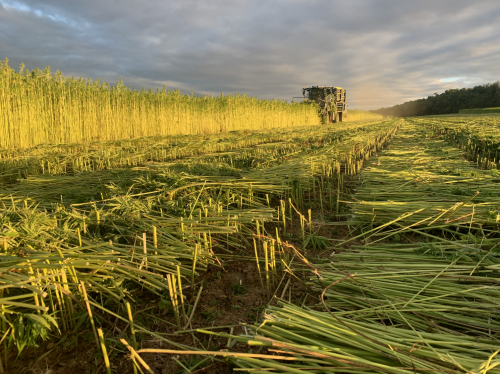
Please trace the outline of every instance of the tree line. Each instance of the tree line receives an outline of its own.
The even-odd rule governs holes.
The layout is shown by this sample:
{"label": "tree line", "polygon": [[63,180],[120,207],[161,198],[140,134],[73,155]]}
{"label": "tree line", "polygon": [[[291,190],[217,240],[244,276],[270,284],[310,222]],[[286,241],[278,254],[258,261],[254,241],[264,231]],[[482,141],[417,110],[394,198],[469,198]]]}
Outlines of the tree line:
{"label": "tree line", "polygon": [[428,97],[407,102],[390,107],[372,111],[379,114],[401,117],[458,113],[462,109],[500,107],[500,82],[498,82],[476,86],[472,88],[450,89],[440,94],[436,93]]}

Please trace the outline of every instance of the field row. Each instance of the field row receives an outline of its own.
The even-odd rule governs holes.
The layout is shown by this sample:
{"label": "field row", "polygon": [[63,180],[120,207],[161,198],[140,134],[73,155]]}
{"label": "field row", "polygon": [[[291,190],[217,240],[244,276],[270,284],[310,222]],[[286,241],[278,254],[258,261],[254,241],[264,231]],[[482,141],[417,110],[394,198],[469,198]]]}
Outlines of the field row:
{"label": "field row", "polygon": [[389,150],[384,151],[378,158],[371,160],[363,173],[364,182],[356,191],[356,200],[351,205],[356,215],[354,220],[367,222],[374,225],[390,222],[399,225],[409,225],[413,228],[432,227],[451,223],[477,227],[497,227],[500,223],[500,175],[496,169],[488,170],[480,169],[474,164],[468,161],[463,151],[448,143],[446,137],[436,137],[435,133],[428,126],[421,126],[419,120],[406,120],[407,123],[391,145]]}
{"label": "field row", "polygon": [[[150,137],[127,141],[101,142],[85,144],[47,146],[25,149],[0,151],[0,182],[8,184],[31,176],[42,175],[74,175],[79,173],[142,166],[154,167],[154,163],[162,163],[163,168],[166,162],[177,162],[192,159],[202,163],[210,164],[223,162],[232,168],[243,169],[265,167],[284,161],[291,157],[303,156],[316,151],[326,145],[335,145],[357,133],[361,134],[372,126],[375,122],[364,122],[340,127],[332,125],[319,127],[297,127],[292,130],[276,129],[265,131],[238,131],[214,135]],[[211,173],[209,169],[205,173]]]}
{"label": "field row", "polygon": [[[500,329],[498,318],[500,257],[498,245],[500,214],[499,174],[491,165],[472,163],[474,151],[461,149],[450,133],[463,127],[451,125],[456,119],[416,119],[350,124],[342,128],[330,126],[268,132],[229,133],[219,137],[157,138],[82,146],[67,146],[67,158],[50,170],[36,165],[53,156],[50,148],[25,149],[26,174],[5,181],[0,190],[1,235],[4,247],[1,275],[5,341],[19,350],[34,346],[43,337],[54,337],[56,331],[92,331],[91,320],[101,329],[115,359],[115,370],[127,371],[127,362],[120,359],[126,351],[136,358],[135,365],[150,372],[162,371],[160,356],[186,372],[228,361],[236,369],[253,372],[314,373],[359,372],[499,373],[497,351]],[[98,158],[108,161],[75,171],[76,160]],[[4,171],[12,170],[8,163],[20,162],[15,153],[4,153]],[[128,157],[136,163],[116,161]],[[60,350],[54,348],[48,354],[55,356]],[[151,310],[147,318],[142,316],[143,310]]]}
{"label": "field row", "polygon": [[490,169],[500,169],[500,118],[496,117],[488,117],[462,117],[431,119],[412,119],[417,123],[431,129],[437,134],[444,135],[447,141],[457,146],[466,152],[468,159],[476,162],[480,167]]}
{"label": "field row", "polygon": [[[345,240],[327,248],[330,258],[303,259],[303,264],[293,268],[297,275],[303,271],[311,274],[307,284],[317,305],[307,307],[281,301],[279,306],[271,306],[266,309],[264,321],[247,328],[246,333],[236,336],[220,335],[245,344],[263,354],[247,355],[235,352],[213,353],[227,356],[236,367],[254,372],[300,373],[306,370],[318,373],[359,372],[410,373],[423,371],[431,373],[498,373],[498,350],[500,324],[496,315],[500,302],[499,283],[500,258],[498,244],[499,178],[465,160],[465,154],[435,135],[419,120],[405,120],[388,148],[378,153],[359,174],[360,181],[351,199],[352,218],[346,222],[352,231]],[[145,354],[154,351],[145,349],[138,352]],[[468,193],[469,188],[479,192]]]}
{"label": "field row", "polygon": [[[356,173],[367,158],[388,143],[398,128],[399,121],[391,120],[385,122],[353,125],[341,130],[318,128],[280,135],[282,142],[272,135],[250,137],[242,144],[246,147],[238,152],[230,140],[213,145],[201,138],[196,146],[191,143],[167,143],[169,151],[178,156],[163,162],[147,162],[135,167],[56,175],[43,174],[44,170],[31,169],[35,175],[3,185],[0,196],[1,242],[4,249],[1,274],[2,302],[6,318],[2,332],[20,350],[57,328],[64,332],[88,322],[85,306],[87,301],[104,322],[108,315],[129,322],[125,306],[129,302],[133,310],[140,299],[137,295],[138,289],[147,290],[168,305],[175,327],[180,330],[196,307],[188,302],[183,292],[204,294],[195,282],[209,265],[223,261],[221,253],[230,253],[255,246],[254,260],[262,265],[263,293],[278,287],[284,270],[291,265],[293,255],[281,244],[293,219],[297,219],[297,208],[302,210],[299,220],[306,226],[307,209],[313,209],[328,214],[338,214],[340,193],[337,188],[343,176]],[[24,327],[24,336],[15,336],[21,323]],[[193,155],[191,149],[202,149],[207,154]],[[42,153],[32,157],[47,157]]]}

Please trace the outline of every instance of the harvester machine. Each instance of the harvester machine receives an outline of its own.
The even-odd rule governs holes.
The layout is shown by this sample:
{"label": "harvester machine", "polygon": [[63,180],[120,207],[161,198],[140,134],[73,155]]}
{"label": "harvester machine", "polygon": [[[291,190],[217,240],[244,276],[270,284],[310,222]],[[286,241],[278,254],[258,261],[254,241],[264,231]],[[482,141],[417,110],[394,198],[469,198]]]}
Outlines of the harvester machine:
{"label": "harvester machine", "polygon": [[319,113],[323,118],[326,123],[342,122],[347,116],[346,90],[339,87],[315,86],[303,88],[303,93],[304,99],[301,103],[316,103],[319,107]]}

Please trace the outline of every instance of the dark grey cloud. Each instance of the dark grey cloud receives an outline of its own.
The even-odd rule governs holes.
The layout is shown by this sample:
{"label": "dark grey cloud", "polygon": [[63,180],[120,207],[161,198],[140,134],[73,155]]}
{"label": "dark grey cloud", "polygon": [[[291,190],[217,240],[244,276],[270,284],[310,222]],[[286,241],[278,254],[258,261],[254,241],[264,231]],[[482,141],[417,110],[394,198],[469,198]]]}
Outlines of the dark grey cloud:
{"label": "dark grey cloud", "polygon": [[310,85],[335,85],[347,88],[350,106],[367,109],[390,105],[425,96],[450,88],[471,86],[500,80],[500,3],[496,0],[424,0],[412,1],[390,0],[215,0],[211,1],[189,0],[147,1],[125,0],[100,1],[36,0],[0,0],[0,57],[8,57],[12,67],[24,62],[29,69],[50,65],[53,70],[58,69],[68,76],[82,76],[116,82],[121,76],[126,83],[136,87],[156,88],[165,85],[169,88],[213,94],[240,92],[263,98],[270,97],[285,99],[300,95],[302,87]]}

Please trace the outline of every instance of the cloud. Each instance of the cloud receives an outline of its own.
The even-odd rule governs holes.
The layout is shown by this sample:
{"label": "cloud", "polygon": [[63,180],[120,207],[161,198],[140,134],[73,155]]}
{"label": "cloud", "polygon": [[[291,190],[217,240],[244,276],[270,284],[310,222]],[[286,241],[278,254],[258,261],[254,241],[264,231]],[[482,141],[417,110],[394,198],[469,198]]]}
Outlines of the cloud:
{"label": "cloud", "polygon": [[[480,84],[498,80],[500,76],[500,51],[497,47],[500,34],[500,5],[497,1],[423,0],[412,2],[389,0],[233,0],[214,0],[209,2],[197,0],[141,1],[129,0],[69,2],[64,0],[0,0],[0,42],[2,54],[10,59],[11,67],[24,62],[29,69],[50,65],[53,70],[58,69],[68,76],[74,75],[115,82],[121,77],[131,86],[153,88],[162,86],[200,93],[245,93],[259,97],[287,99],[300,95],[302,87],[322,84],[340,86],[347,88],[351,108],[379,108],[426,96],[450,88]],[[462,77],[449,82],[450,77]]]}

